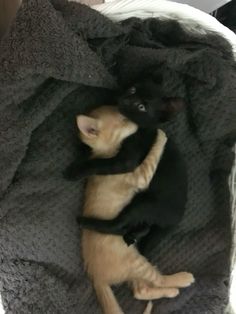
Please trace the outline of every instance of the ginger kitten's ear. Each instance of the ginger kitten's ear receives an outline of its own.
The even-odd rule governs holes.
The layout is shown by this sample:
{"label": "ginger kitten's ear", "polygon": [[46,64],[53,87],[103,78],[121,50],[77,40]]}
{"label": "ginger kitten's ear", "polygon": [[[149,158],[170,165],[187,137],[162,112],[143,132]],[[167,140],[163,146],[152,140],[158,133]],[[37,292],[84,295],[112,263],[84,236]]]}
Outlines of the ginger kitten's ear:
{"label": "ginger kitten's ear", "polygon": [[78,128],[81,132],[81,133],[87,137],[92,138],[94,138],[98,136],[99,131],[98,120],[84,115],[78,115],[76,119]]}

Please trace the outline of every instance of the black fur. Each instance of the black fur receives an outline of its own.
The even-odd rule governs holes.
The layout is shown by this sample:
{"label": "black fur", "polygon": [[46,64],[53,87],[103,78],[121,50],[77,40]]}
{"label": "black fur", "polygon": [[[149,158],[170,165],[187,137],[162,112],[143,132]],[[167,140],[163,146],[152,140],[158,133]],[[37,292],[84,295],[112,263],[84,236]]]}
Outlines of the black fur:
{"label": "black fur", "polygon": [[162,89],[162,77],[159,72],[156,72],[146,76],[142,80],[138,80],[135,84],[124,92],[121,97],[118,98],[118,104],[120,112],[136,123],[141,127],[153,128],[157,128],[160,123],[168,121],[184,107],[184,103],[182,99],[176,98],[166,98]]}
{"label": "black fur", "polygon": [[[127,243],[130,244],[134,242],[138,242],[143,238],[140,244],[141,249],[145,249],[148,243],[149,250],[156,242],[156,238],[160,236],[165,230],[175,226],[180,222],[184,214],[186,204],[187,192],[187,175],[185,163],[182,156],[172,141],[168,140],[164,153],[153,179],[148,189],[136,195],[133,199],[114,220],[102,220],[85,217],[80,217],[78,220],[83,227],[95,230],[104,233],[123,235]],[[143,148],[142,144],[151,138],[149,134],[147,139],[144,133],[140,133],[140,144],[135,148],[142,152]],[[134,150],[133,155],[138,152]],[[150,244],[151,238],[154,242]]]}
{"label": "black fur", "polygon": [[[114,96],[117,100],[118,106],[120,111],[131,120],[138,124],[141,128],[145,128],[150,130],[154,129],[156,130],[159,124],[169,120],[183,108],[184,104],[183,100],[178,98],[167,98],[163,96],[162,87],[161,89],[162,77],[158,71],[154,71],[151,76],[149,72],[143,76],[145,77],[123,92],[119,92],[122,96]],[[140,135],[143,131],[140,130],[126,139],[123,143],[122,148],[116,157],[109,159],[99,159],[89,160],[89,149],[85,144],[80,143],[78,151],[78,156],[65,172],[64,175],[68,180],[76,180],[93,175],[103,175],[124,173],[133,171],[143,160],[145,156],[139,148]],[[145,111],[140,111],[138,107],[141,105],[145,107]],[[148,143],[148,134],[146,129],[146,138],[145,143]],[[136,154],[132,154],[135,150]]]}
{"label": "black fur", "polygon": [[[89,147],[82,143],[78,146],[78,153],[79,157],[68,167],[64,173],[65,178],[72,181],[77,180],[93,175],[99,175],[118,174],[130,172],[134,171],[135,168],[142,163],[148,152],[153,142],[154,133],[156,137],[156,131],[144,129],[139,128],[137,132],[125,139],[119,152],[115,157],[107,159],[89,159],[90,153]],[[145,137],[147,139],[140,146],[140,140]]]}
{"label": "black fur", "polygon": [[[151,183],[147,190],[136,195],[130,203],[122,211],[114,220],[102,220],[86,217],[79,217],[78,221],[83,227],[95,230],[104,233],[115,234],[124,236],[125,241],[129,244],[137,242],[142,251],[146,248],[151,249],[152,244],[154,245],[159,237],[168,230],[178,224],[181,220],[184,214],[187,194],[187,176],[185,163],[180,153],[174,143],[170,140],[168,140],[162,159]],[[69,176],[76,179],[88,176],[94,174],[116,174],[129,172],[134,170],[143,160],[149,151],[156,136],[156,131],[159,123],[170,119],[183,108],[184,103],[181,99],[167,98],[164,97],[160,88],[161,78],[158,74],[150,76],[152,77],[147,76],[142,80],[128,89],[118,99],[118,105],[121,112],[130,119],[137,123],[140,127],[136,133],[127,138],[124,142],[118,155],[110,159],[98,159],[88,160],[80,164],[75,163],[68,170]]]}

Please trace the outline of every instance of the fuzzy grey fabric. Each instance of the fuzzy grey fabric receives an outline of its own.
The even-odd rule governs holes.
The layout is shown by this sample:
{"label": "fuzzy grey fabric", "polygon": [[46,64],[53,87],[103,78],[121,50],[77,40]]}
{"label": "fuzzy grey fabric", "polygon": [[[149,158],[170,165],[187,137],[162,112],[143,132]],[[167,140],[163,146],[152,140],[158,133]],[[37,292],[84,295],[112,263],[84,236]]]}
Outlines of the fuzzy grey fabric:
{"label": "fuzzy grey fabric", "polygon": [[[197,278],[194,286],[181,291],[181,296],[172,300],[162,300],[155,302],[154,313],[167,314],[223,313],[228,300],[230,252],[231,240],[229,190],[226,182],[233,162],[232,144],[235,140],[236,102],[236,71],[230,48],[224,40],[212,34],[204,37],[186,33],[173,21],[148,20],[143,22],[134,19],[115,25],[103,16],[85,6],[60,0],[29,0],[24,2],[10,31],[0,43],[0,251],[1,260],[0,269],[1,291],[6,314],[45,314],[100,313],[92,288],[84,272],[80,254],[80,232],[75,220],[82,204],[83,184],[79,182],[67,182],[63,177],[62,172],[74,158],[75,148],[73,123],[75,114],[92,105],[100,105],[109,101],[109,92],[103,88],[111,89],[116,87],[116,82],[128,84],[142,71],[151,66],[160,68],[164,79],[162,88],[168,96],[185,96],[188,100],[188,107],[174,121],[164,126],[169,136],[173,136],[186,158],[189,176],[189,189],[186,215],[179,229],[157,245],[155,252],[150,252],[151,258],[163,272],[168,273],[184,270],[192,271]],[[141,313],[146,304],[134,300],[126,287],[114,289],[125,313]]]}

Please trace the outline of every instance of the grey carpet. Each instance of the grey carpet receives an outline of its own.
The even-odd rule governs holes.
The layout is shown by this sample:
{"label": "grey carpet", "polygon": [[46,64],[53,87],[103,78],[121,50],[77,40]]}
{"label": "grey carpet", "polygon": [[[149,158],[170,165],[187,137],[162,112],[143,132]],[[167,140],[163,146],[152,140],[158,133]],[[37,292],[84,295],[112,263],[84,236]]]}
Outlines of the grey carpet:
{"label": "grey carpet", "polygon": [[[103,16],[83,5],[70,3],[63,0],[29,0],[24,2],[10,31],[0,43],[0,252],[1,260],[0,269],[1,291],[6,314],[45,314],[100,313],[92,288],[84,272],[80,254],[80,234],[75,218],[82,206],[83,186],[80,182],[71,183],[63,179],[62,172],[73,159],[75,150],[73,115],[92,105],[99,105],[109,101],[109,92],[103,88],[114,89],[117,82],[127,84],[148,67],[158,67],[164,78],[162,88],[168,96],[185,96],[188,100],[188,107],[174,121],[164,126],[169,136],[173,136],[188,161],[189,190],[186,216],[179,229],[160,243],[150,257],[165,274],[187,269],[195,274],[196,282],[193,287],[183,290],[178,298],[171,300],[162,300],[155,302],[154,313],[167,314],[184,314],[223,313],[228,300],[230,252],[231,239],[230,202],[227,180],[233,161],[232,145],[235,139],[236,119],[236,68],[228,43],[211,33],[203,37],[182,31],[177,22],[150,20],[144,22],[134,19],[115,25]],[[125,313],[141,313],[146,304],[134,300],[126,286],[115,289]]]}

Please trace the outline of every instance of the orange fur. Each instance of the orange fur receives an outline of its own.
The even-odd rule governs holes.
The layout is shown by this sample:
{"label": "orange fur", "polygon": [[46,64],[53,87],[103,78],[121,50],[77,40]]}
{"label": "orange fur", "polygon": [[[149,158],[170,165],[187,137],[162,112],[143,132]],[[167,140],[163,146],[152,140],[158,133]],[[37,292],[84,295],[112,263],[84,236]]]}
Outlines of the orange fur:
{"label": "orange fur", "polygon": [[[134,245],[128,246],[121,236],[107,235],[89,230],[84,230],[82,236],[82,248],[85,267],[92,281],[104,314],[122,314],[123,312],[118,303],[111,289],[111,285],[127,282],[131,282],[133,289],[135,298],[147,300],[156,299],[164,297],[175,297],[179,292],[178,287],[184,287],[190,285],[193,281],[193,276],[188,273],[179,273],[174,275],[166,276],[161,275],[154,266],[150,264],[144,256],[140,255]],[[163,152],[166,141],[166,135],[159,129],[156,141],[143,162],[134,172],[118,175],[96,176],[91,177],[87,183],[84,210],[84,215],[110,219],[116,216],[133,197],[138,190],[142,190],[147,188],[155,172]],[[132,122],[124,118],[115,108],[109,107],[102,107],[92,112],[90,117],[82,116],[77,117],[77,123],[81,133],[81,139],[92,148],[94,156],[103,157],[109,157],[116,154],[123,140],[137,130],[137,126]],[[144,313],[150,313],[151,309],[150,303]]]}

